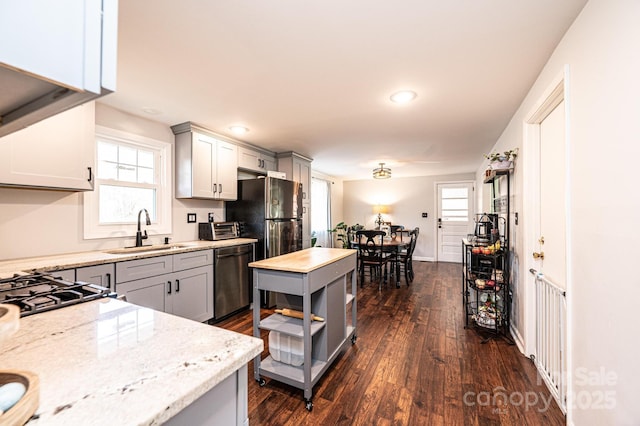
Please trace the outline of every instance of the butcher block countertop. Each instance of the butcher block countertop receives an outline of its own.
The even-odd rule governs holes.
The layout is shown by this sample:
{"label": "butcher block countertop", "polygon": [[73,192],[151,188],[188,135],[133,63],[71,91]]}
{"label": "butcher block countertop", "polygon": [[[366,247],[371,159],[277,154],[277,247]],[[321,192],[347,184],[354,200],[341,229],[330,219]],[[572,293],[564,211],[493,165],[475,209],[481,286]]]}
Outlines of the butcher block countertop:
{"label": "butcher block countertop", "polygon": [[282,271],[286,272],[307,273],[334,262],[352,255],[356,255],[356,250],[332,248],[313,247],[303,250],[249,263],[249,267]]}
{"label": "butcher block countertop", "polygon": [[0,369],[26,370],[37,374],[40,382],[39,406],[29,425],[156,425],[165,422],[261,353],[264,343],[259,339],[134,305],[110,297],[21,318],[19,330],[0,347]]}
{"label": "butcher block countertop", "polygon": [[8,278],[17,273],[31,273],[35,271],[50,272],[66,269],[83,267],[165,255],[245,244],[255,243],[257,239],[239,238],[221,240],[219,241],[191,241],[167,244],[165,250],[163,245],[156,245],[146,248],[160,248],[160,250],[144,251],[137,251],[139,248],[121,249],[107,248],[100,250],[16,259],[0,261],[0,279]]}

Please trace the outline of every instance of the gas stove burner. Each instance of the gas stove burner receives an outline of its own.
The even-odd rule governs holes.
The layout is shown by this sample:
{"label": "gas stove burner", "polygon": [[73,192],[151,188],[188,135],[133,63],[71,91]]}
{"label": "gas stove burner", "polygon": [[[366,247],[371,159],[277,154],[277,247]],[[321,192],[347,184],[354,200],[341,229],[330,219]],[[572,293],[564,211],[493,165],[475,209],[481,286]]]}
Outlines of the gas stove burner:
{"label": "gas stove burner", "polygon": [[108,296],[112,297],[116,296],[107,288],[84,282],[71,282],[42,273],[35,273],[28,275],[16,275],[10,278],[0,280],[0,303],[9,303],[19,306],[21,311],[21,316],[24,316]]}

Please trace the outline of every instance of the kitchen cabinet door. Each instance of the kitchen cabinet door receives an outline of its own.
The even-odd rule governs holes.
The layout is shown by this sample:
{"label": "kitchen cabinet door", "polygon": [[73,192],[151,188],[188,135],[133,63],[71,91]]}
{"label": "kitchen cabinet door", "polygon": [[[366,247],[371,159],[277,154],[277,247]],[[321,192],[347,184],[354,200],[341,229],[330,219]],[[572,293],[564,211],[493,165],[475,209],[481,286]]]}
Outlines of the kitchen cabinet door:
{"label": "kitchen cabinet door", "polygon": [[268,171],[273,171],[277,170],[277,163],[275,157],[267,154],[263,152],[242,146],[238,146],[238,168],[241,169],[261,173],[265,173]]}
{"label": "kitchen cabinet door", "polygon": [[237,182],[238,178],[237,167],[238,162],[237,153],[237,146],[231,143],[224,141],[217,141],[216,162],[216,177],[214,181],[218,186],[216,195],[216,199],[225,200],[237,200]]}
{"label": "kitchen cabinet door", "polygon": [[[220,140],[202,132],[189,131],[190,123],[171,127],[176,135],[175,152],[176,198],[193,198],[227,200],[237,200],[237,176],[238,159],[237,146],[229,142]],[[186,125],[188,131],[184,131]]]}
{"label": "kitchen cabinet door", "polygon": [[214,192],[216,174],[217,172],[215,161],[217,145],[217,141],[214,139],[205,135],[194,133],[192,136],[192,171],[193,175],[192,182],[192,196],[195,198],[215,198],[216,187]]}
{"label": "kitchen cabinet door", "polygon": [[0,138],[0,185],[7,186],[49,188],[73,190],[93,190],[94,184],[95,158],[95,103],[91,102],[50,117],[26,128]]}
{"label": "kitchen cabinet door", "polygon": [[164,296],[173,290],[172,274],[168,274],[122,283],[116,284],[116,291],[119,296],[124,296],[127,302],[163,312],[167,312],[167,300],[169,299]]}
{"label": "kitchen cabinet door", "polygon": [[111,263],[112,264],[105,264],[86,267],[78,268],[76,270],[76,280],[98,285],[112,290],[114,289],[115,265]]}
{"label": "kitchen cabinet door", "polygon": [[211,319],[214,315],[213,308],[213,266],[209,265],[178,272],[174,273],[172,293],[168,295],[170,312],[175,315],[201,322]]}

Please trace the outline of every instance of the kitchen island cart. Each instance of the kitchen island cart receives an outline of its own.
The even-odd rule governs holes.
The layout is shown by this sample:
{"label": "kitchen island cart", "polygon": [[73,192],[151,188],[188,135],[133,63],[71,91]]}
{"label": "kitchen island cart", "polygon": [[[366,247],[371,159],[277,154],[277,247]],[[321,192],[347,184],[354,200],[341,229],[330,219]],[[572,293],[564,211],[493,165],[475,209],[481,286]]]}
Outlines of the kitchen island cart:
{"label": "kitchen island cart", "polygon": [[[261,320],[260,309],[254,305],[253,316],[253,335],[260,338],[260,330],[275,331],[303,342],[303,365],[297,366],[277,361],[270,355],[263,360],[259,354],[254,361],[254,377],[262,387],[265,383],[263,376],[268,377],[304,390],[304,397],[307,410],[312,411],[312,388],[346,346],[356,340],[357,291],[356,272],[356,250],[313,247],[299,251],[250,263],[253,270],[253,281],[254,301],[259,299],[260,289],[278,293],[277,301],[278,307],[302,311],[302,319],[275,313]],[[351,308],[351,322],[347,321],[347,309]],[[312,315],[321,317],[324,321],[314,321]],[[349,274],[351,287],[347,292],[347,285]]]}

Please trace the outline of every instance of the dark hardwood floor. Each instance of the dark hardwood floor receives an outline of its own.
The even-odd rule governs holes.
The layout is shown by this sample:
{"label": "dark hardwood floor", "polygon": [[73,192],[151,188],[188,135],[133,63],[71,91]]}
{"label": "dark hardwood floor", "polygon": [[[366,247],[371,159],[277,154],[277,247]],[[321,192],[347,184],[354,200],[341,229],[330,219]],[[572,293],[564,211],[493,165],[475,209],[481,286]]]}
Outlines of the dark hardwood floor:
{"label": "dark hardwood floor", "polygon": [[[542,382],[538,378],[533,363],[503,338],[492,339],[483,345],[482,337],[473,330],[464,328],[460,264],[414,262],[415,280],[408,288],[403,280],[400,288],[390,285],[379,292],[376,284],[366,283],[358,292],[357,342],[346,349],[313,389],[313,409],[310,413],[305,408],[302,390],[268,379],[265,387],[259,387],[253,377],[253,362],[249,366],[249,420],[251,425],[438,425],[558,425],[566,423],[564,416]],[[216,325],[248,335],[252,335],[252,319],[250,310]],[[265,344],[264,358],[268,352],[267,334],[263,333]],[[262,316],[270,314],[264,309]]]}

